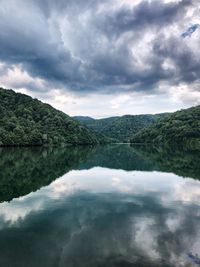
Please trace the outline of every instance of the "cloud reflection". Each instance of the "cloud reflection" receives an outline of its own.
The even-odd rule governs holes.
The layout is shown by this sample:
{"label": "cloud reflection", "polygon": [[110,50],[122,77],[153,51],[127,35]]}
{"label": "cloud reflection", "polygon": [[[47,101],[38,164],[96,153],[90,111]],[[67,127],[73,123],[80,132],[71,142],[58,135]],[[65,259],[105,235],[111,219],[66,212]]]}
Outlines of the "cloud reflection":
{"label": "cloud reflection", "polygon": [[48,186],[26,196],[6,202],[0,204],[0,266],[37,266],[46,267],[57,266],[61,267],[68,266],[98,266],[102,267],[111,266],[177,266],[193,266],[191,260],[187,256],[190,251],[194,253],[200,250],[200,227],[199,223],[200,215],[199,209],[200,189],[200,183],[189,178],[185,179],[171,173],[127,171],[96,167],[88,170],[73,170],[55,181]]}

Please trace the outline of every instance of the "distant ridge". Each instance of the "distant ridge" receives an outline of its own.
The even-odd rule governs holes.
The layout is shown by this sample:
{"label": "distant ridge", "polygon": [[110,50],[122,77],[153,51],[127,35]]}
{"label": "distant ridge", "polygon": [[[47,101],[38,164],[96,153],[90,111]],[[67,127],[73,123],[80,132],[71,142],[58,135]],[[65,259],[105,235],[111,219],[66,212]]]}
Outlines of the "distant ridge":
{"label": "distant ridge", "polygon": [[120,142],[129,142],[129,141],[133,134],[137,133],[139,131],[145,127],[149,125],[154,123],[161,118],[165,117],[170,113],[161,113],[163,114],[150,115],[152,114],[138,115],[128,115],[112,117],[100,119],[96,119],[86,116],[78,116],[72,117],[77,120],[84,125],[98,133],[110,138],[114,139]]}
{"label": "distant ridge", "polygon": [[83,121],[87,122],[91,122],[95,121],[95,119],[91,117],[87,116],[76,116],[72,117],[72,118],[81,122],[85,122]]}

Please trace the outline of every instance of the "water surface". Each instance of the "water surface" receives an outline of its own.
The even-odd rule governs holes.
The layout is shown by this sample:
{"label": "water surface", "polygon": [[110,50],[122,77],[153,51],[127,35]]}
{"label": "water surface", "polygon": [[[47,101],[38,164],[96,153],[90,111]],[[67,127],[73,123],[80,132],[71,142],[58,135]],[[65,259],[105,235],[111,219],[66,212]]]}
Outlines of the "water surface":
{"label": "water surface", "polygon": [[93,267],[131,266],[138,267],[199,266],[200,262],[197,254],[200,254],[200,173],[199,154],[177,150],[161,149],[142,147],[131,147],[127,145],[111,145],[102,147],[50,148],[11,148],[0,149],[0,266],[17,267],[65,267]]}

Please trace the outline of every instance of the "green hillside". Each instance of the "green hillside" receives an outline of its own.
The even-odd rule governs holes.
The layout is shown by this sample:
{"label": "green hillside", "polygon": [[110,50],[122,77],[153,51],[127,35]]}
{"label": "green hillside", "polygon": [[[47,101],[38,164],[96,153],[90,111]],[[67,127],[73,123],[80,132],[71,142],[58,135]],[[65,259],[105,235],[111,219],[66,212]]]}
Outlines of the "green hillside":
{"label": "green hillside", "polygon": [[145,115],[126,115],[119,117],[113,117],[101,119],[94,119],[90,117],[79,116],[73,117],[77,120],[88,127],[89,128],[107,137],[115,139],[122,142],[128,142],[131,136],[135,133],[136,133],[145,127],[156,122],[159,119],[166,116],[168,114],[166,113],[162,114],[150,115],[149,114]]}
{"label": "green hillside", "polygon": [[168,144],[179,145],[186,148],[200,150],[200,106],[196,106],[188,109],[178,111],[172,114],[167,117],[160,120],[156,123],[142,130],[136,134],[131,138],[131,143],[147,143],[164,144]]}
{"label": "green hillside", "polygon": [[45,104],[38,100],[24,94],[16,93],[12,90],[7,90],[0,88],[0,146],[41,145],[51,144],[53,145],[60,144],[94,144],[99,142],[98,138],[95,133],[85,127],[62,112],[55,109],[49,105]]}

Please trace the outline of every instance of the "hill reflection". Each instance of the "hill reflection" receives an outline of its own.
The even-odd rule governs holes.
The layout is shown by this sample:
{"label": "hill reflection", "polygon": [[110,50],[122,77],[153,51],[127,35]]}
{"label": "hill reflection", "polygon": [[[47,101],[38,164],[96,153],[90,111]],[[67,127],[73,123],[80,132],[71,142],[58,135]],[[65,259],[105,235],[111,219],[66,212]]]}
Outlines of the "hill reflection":
{"label": "hill reflection", "polygon": [[90,147],[83,147],[47,148],[41,148],[36,147],[32,148],[0,148],[0,201],[8,201],[14,198],[25,195],[40,188],[49,184],[54,180],[59,177],[63,175],[70,170],[78,167],[81,162],[86,159],[90,151]]}
{"label": "hill reflection", "polygon": [[0,201],[8,201],[14,198],[25,195],[51,183],[51,182],[67,173],[69,171],[75,169],[83,170],[92,168],[98,166],[113,169],[120,169],[128,171],[151,171],[172,172],[183,177],[188,177],[196,179],[200,179],[200,166],[199,162],[200,154],[197,152],[189,152],[178,150],[162,149],[158,149],[154,147],[142,147],[140,146],[132,147],[128,145],[106,145],[108,146],[88,147],[81,147],[47,148],[2,148],[0,151]]}

